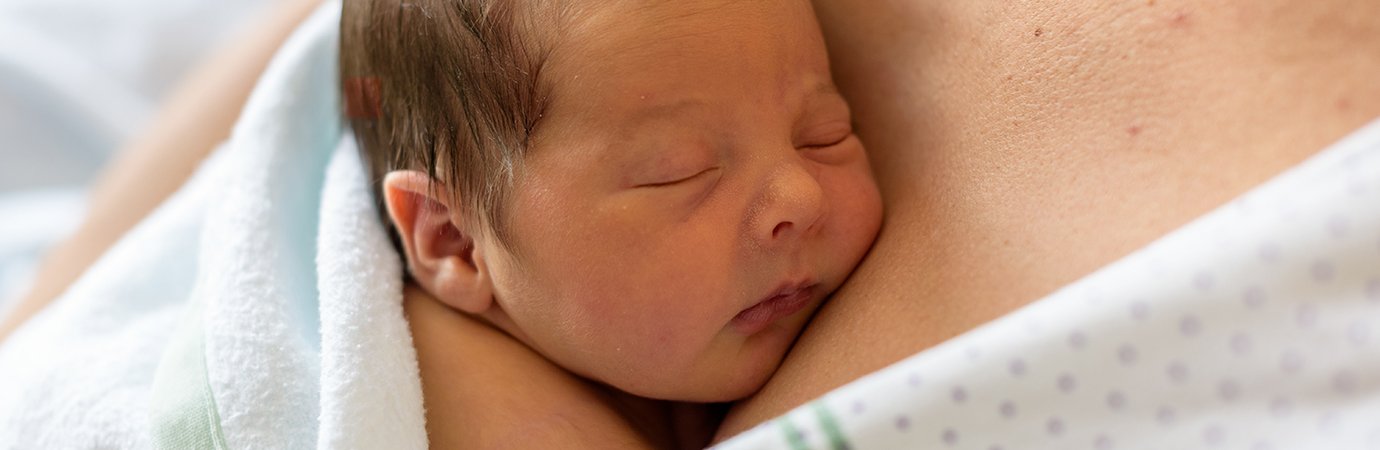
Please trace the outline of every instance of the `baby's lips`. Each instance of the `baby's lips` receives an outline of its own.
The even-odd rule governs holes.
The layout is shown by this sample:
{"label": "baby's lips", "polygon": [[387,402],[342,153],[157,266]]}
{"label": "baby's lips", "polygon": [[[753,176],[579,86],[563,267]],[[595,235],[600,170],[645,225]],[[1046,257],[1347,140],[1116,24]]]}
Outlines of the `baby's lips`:
{"label": "baby's lips", "polygon": [[809,305],[813,299],[817,284],[801,284],[779,291],[773,295],[744,310],[734,317],[732,323],[735,328],[746,335],[756,334],[778,320],[797,313]]}

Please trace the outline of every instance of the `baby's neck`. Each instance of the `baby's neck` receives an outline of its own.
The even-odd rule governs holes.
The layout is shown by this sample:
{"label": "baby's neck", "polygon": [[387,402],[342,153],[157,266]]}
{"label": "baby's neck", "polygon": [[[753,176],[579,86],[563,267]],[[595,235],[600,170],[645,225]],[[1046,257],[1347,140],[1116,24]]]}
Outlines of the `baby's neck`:
{"label": "baby's neck", "polygon": [[603,388],[611,403],[624,418],[638,430],[648,441],[656,444],[657,448],[686,449],[701,449],[707,447],[727,412],[728,404],[707,404],[656,400],[636,396],[605,386]]}

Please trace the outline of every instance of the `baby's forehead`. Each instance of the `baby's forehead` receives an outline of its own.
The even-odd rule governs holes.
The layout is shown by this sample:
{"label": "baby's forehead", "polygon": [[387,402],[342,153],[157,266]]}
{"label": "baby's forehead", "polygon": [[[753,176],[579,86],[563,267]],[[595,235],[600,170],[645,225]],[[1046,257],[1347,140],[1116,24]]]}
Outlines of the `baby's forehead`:
{"label": "baby's forehead", "polygon": [[[563,42],[555,44],[556,49],[574,48],[623,53],[633,53],[657,48],[649,44],[660,42],[692,44],[734,31],[749,30],[770,30],[775,32],[757,37],[758,40],[773,38],[790,38],[792,32],[805,27],[817,32],[813,10],[807,1],[780,0],[615,0],[582,3],[565,15],[560,33],[553,37]],[[794,43],[798,45],[812,45],[804,40]],[[583,45],[591,42],[604,45]]]}
{"label": "baby's forehead", "polygon": [[639,1],[602,3],[573,15],[566,28],[554,37],[546,70],[563,76],[550,79],[554,83],[630,77],[639,73],[670,69],[694,68],[721,72],[754,67],[804,65],[808,69],[828,69],[823,40],[808,2],[789,2],[773,0],[734,1],[677,0],[647,2]]}
{"label": "baby's forehead", "polygon": [[824,46],[808,2],[768,0],[738,1],[676,1],[598,1],[579,7],[564,30],[555,37],[548,59],[541,69],[541,80],[548,104],[546,117],[558,115],[601,128],[631,128],[667,116],[681,118],[689,110],[719,110],[746,102],[778,104],[801,102],[800,97],[819,91],[833,91]]}

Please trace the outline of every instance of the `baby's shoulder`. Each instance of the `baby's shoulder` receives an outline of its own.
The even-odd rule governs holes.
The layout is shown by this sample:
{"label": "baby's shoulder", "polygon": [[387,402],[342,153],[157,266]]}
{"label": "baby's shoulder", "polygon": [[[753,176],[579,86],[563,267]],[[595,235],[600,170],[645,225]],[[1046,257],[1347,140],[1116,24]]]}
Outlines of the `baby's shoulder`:
{"label": "baby's shoulder", "polygon": [[404,311],[412,333],[422,384],[428,437],[433,448],[650,448],[662,446],[636,430],[618,411],[611,398],[598,386],[569,373],[503,332],[451,308],[421,289],[410,286],[404,291]]}

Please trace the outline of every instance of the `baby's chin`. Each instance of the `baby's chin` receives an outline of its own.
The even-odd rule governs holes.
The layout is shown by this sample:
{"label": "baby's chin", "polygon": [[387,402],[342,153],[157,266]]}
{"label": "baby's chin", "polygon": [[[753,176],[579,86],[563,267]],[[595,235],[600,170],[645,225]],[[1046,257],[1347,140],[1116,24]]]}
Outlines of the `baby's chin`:
{"label": "baby's chin", "polygon": [[743,336],[731,330],[725,331],[694,363],[687,363],[678,369],[643,367],[636,373],[624,373],[602,380],[615,388],[639,397],[675,401],[705,403],[728,402],[744,399],[756,393],[773,375],[816,305],[812,305],[796,317],[787,318],[750,336]]}
{"label": "baby's chin", "polygon": [[747,398],[760,389],[774,372],[782,359],[779,354],[777,357],[758,361],[754,364],[743,364],[736,367],[705,367],[698,371],[680,371],[680,377],[673,379],[668,379],[663,376],[658,376],[659,380],[644,378],[638,381],[624,382],[606,380],[607,384],[622,391],[639,397],[682,402],[707,403],[729,402]]}

